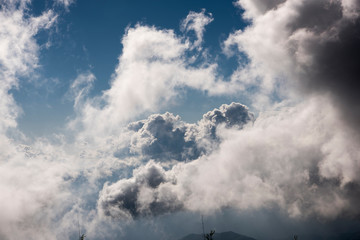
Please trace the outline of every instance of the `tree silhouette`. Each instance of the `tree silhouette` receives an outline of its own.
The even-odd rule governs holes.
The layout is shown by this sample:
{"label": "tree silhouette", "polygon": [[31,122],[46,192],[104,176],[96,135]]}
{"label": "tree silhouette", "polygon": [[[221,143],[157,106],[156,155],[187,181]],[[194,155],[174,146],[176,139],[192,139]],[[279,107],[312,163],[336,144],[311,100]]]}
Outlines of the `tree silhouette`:
{"label": "tree silhouette", "polygon": [[215,230],[211,230],[209,234],[206,234],[204,235],[205,239],[209,240],[213,240],[213,235],[215,234]]}

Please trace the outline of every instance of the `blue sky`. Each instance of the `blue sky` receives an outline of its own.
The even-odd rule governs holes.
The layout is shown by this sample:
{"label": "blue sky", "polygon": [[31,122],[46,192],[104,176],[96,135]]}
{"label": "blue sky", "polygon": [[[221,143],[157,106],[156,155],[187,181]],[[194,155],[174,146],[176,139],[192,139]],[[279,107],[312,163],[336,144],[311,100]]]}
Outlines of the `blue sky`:
{"label": "blue sky", "polygon": [[296,233],[303,239],[358,234],[359,199],[360,134],[358,124],[360,120],[359,75],[357,64],[360,60],[360,3],[356,0],[304,0],[166,1],[24,0],[0,0],[0,239],[76,239],[80,229],[89,239],[138,239],[146,235],[148,239],[178,239],[190,233],[201,232],[201,215],[205,221],[206,231],[234,231],[260,239],[284,239]]}

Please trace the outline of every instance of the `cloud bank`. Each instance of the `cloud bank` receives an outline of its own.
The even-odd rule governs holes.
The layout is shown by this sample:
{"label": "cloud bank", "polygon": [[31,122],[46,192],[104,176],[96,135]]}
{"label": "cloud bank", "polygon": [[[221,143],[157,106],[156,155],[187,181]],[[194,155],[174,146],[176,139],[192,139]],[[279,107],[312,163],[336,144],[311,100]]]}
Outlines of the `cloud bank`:
{"label": "cloud bank", "polygon": [[[354,216],[359,214],[358,206],[354,203],[359,200],[358,190],[359,186],[359,178],[357,174],[360,154],[359,145],[354,134],[345,127],[341,127],[342,122],[338,118],[336,110],[323,98],[315,98],[287,110],[259,116],[253,125],[248,125],[242,130],[222,128],[218,133],[222,140],[218,149],[192,162],[177,164],[168,171],[158,163],[152,162],[135,170],[132,178],[105,186],[100,195],[98,203],[99,212],[107,216],[132,218],[141,215],[156,215],[181,209],[206,213],[212,213],[225,207],[232,207],[241,210],[270,208],[278,207],[293,217],[309,217],[314,215],[332,219],[344,214]],[[155,165],[160,177],[142,173],[153,170]],[[152,204],[166,206],[166,210],[153,208]],[[158,178],[157,184],[147,184]],[[127,205],[130,197],[133,205]],[[166,198],[157,198],[166,194]]]}

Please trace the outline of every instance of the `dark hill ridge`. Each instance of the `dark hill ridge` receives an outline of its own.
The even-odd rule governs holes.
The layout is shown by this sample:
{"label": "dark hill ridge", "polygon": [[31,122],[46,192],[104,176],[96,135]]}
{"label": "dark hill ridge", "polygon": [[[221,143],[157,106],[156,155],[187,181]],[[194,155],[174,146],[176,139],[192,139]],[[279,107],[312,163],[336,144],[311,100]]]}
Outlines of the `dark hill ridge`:
{"label": "dark hill ridge", "polygon": [[[256,239],[246,236],[242,235],[229,231],[230,232],[215,233],[213,237],[214,240],[256,240]],[[202,240],[204,239],[202,234],[192,234],[188,235],[183,238],[179,239],[180,240]]]}
{"label": "dark hill ridge", "polygon": [[[313,234],[306,234],[298,235],[298,240],[360,240],[360,231],[356,232],[349,233],[325,234],[319,235]],[[294,239],[290,236],[289,236],[285,238],[279,238],[273,240],[290,240]]]}

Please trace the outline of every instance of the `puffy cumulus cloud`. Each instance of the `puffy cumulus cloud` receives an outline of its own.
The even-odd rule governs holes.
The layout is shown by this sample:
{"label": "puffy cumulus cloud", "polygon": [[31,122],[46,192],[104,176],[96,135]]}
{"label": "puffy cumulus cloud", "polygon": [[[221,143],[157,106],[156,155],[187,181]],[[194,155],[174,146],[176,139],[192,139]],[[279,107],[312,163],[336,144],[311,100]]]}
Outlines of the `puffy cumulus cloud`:
{"label": "puffy cumulus cloud", "polygon": [[127,127],[134,132],[131,137],[130,151],[134,153],[138,153],[146,157],[153,159],[158,159],[164,161],[178,160],[179,161],[190,160],[198,158],[201,153],[201,151],[194,140],[187,137],[189,125],[181,121],[179,116],[175,116],[169,112],[164,114],[157,114],[151,115],[148,119],[132,123]]}
{"label": "puffy cumulus cloud", "polygon": [[142,216],[148,216],[162,214],[169,212],[173,212],[182,208],[182,202],[178,201],[178,196],[172,192],[171,186],[175,184],[170,176],[163,170],[161,166],[151,161],[146,164],[146,165],[134,170],[133,178],[129,179],[124,179],[112,185],[105,184],[104,188],[100,193],[100,197],[98,201],[98,208],[101,215],[115,218],[126,219],[130,219]]}
{"label": "puffy cumulus cloud", "polygon": [[200,121],[199,125],[208,133],[214,138],[216,138],[216,127],[221,124],[228,128],[232,127],[236,127],[237,129],[241,129],[244,125],[250,122],[252,123],[255,119],[254,114],[250,112],[246,106],[239,103],[234,103],[234,102],[229,105],[225,104],[221,105],[219,109],[215,109],[203,115],[203,119]]}
{"label": "puffy cumulus cloud", "polygon": [[208,153],[217,147],[219,143],[219,139],[215,132],[220,125],[230,128],[240,129],[246,124],[254,121],[254,115],[250,112],[246,106],[238,103],[231,103],[230,105],[224,104],[218,109],[207,112],[197,124],[188,124],[180,120],[180,116],[175,116],[170,113],[151,115],[148,119],[130,123],[128,126],[129,130],[132,131],[131,136],[130,151],[134,153],[138,153],[145,157],[152,159],[157,159],[163,161],[169,161],[174,160],[181,161],[192,160],[197,158],[203,154]]}
{"label": "puffy cumulus cloud", "polygon": [[182,22],[181,25],[182,30],[186,32],[193,31],[195,32],[196,38],[195,42],[193,43],[193,47],[200,47],[203,41],[203,35],[205,30],[205,26],[209,24],[213,21],[212,15],[210,12],[207,16],[205,13],[205,9],[204,9],[199,13],[191,11],[187,16]]}
{"label": "puffy cumulus cloud", "polygon": [[[296,1],[292,0],[282,1],[254,1],[240,0],[236,3],[245,10],[245,16],[251,19],[252,24],[242,31],[238,31],[231,34],[224,44],[225,53],[231,54],[234,45],[248,56],[251,63],[247,66],[240,68],[233,77],[244,83],[245,88],[256,85],[260,86],[259,95],[257,99],[259,107],[269,100],[265,96],[271,96],[275,93],[283,97],[289,97],[294,93],[294,89],[307,93],[318,94],[331,93],[333,102],[338,105],[347,120],[356,125],[360,118],[359,101],[357,90],[359,86],[358,81],[359,69],[356,65],[359,60],[359,16],[360,12],[358,0],[328,0],[314,1],[306,0]],[[295,84],[296,88],[290,88]]]}
{"label": "puffy cumulus cloud", "polygon": [[[358,174],[360,152],[359,143],[347,128],[343,126],[336,111],[326,98],[312,98],[294,107],[277,109],[259,116],[253,125],[248,125],[241,130],[223,128],[220,132],[222,140],[219,149],[194,161],[178,164],[169,170],[165,170],[159,165],[152,162],[135,170],[132,178],[124,179],[112,184],[106,184],[99,197],[98,208],[102,215],[125,219],[148,215],[156,215],[181,210],[200,211],[204,213],[210,213],[225,207],[231,207],[241,210],[258,209],[278,207],[293,217],[316,216],[323,218],[335,218],[341,215],[356,216],[360,213],[356,201],[360,201],[358,192],[360,181]],[[157,207],[160,202],[162,207]]]}

